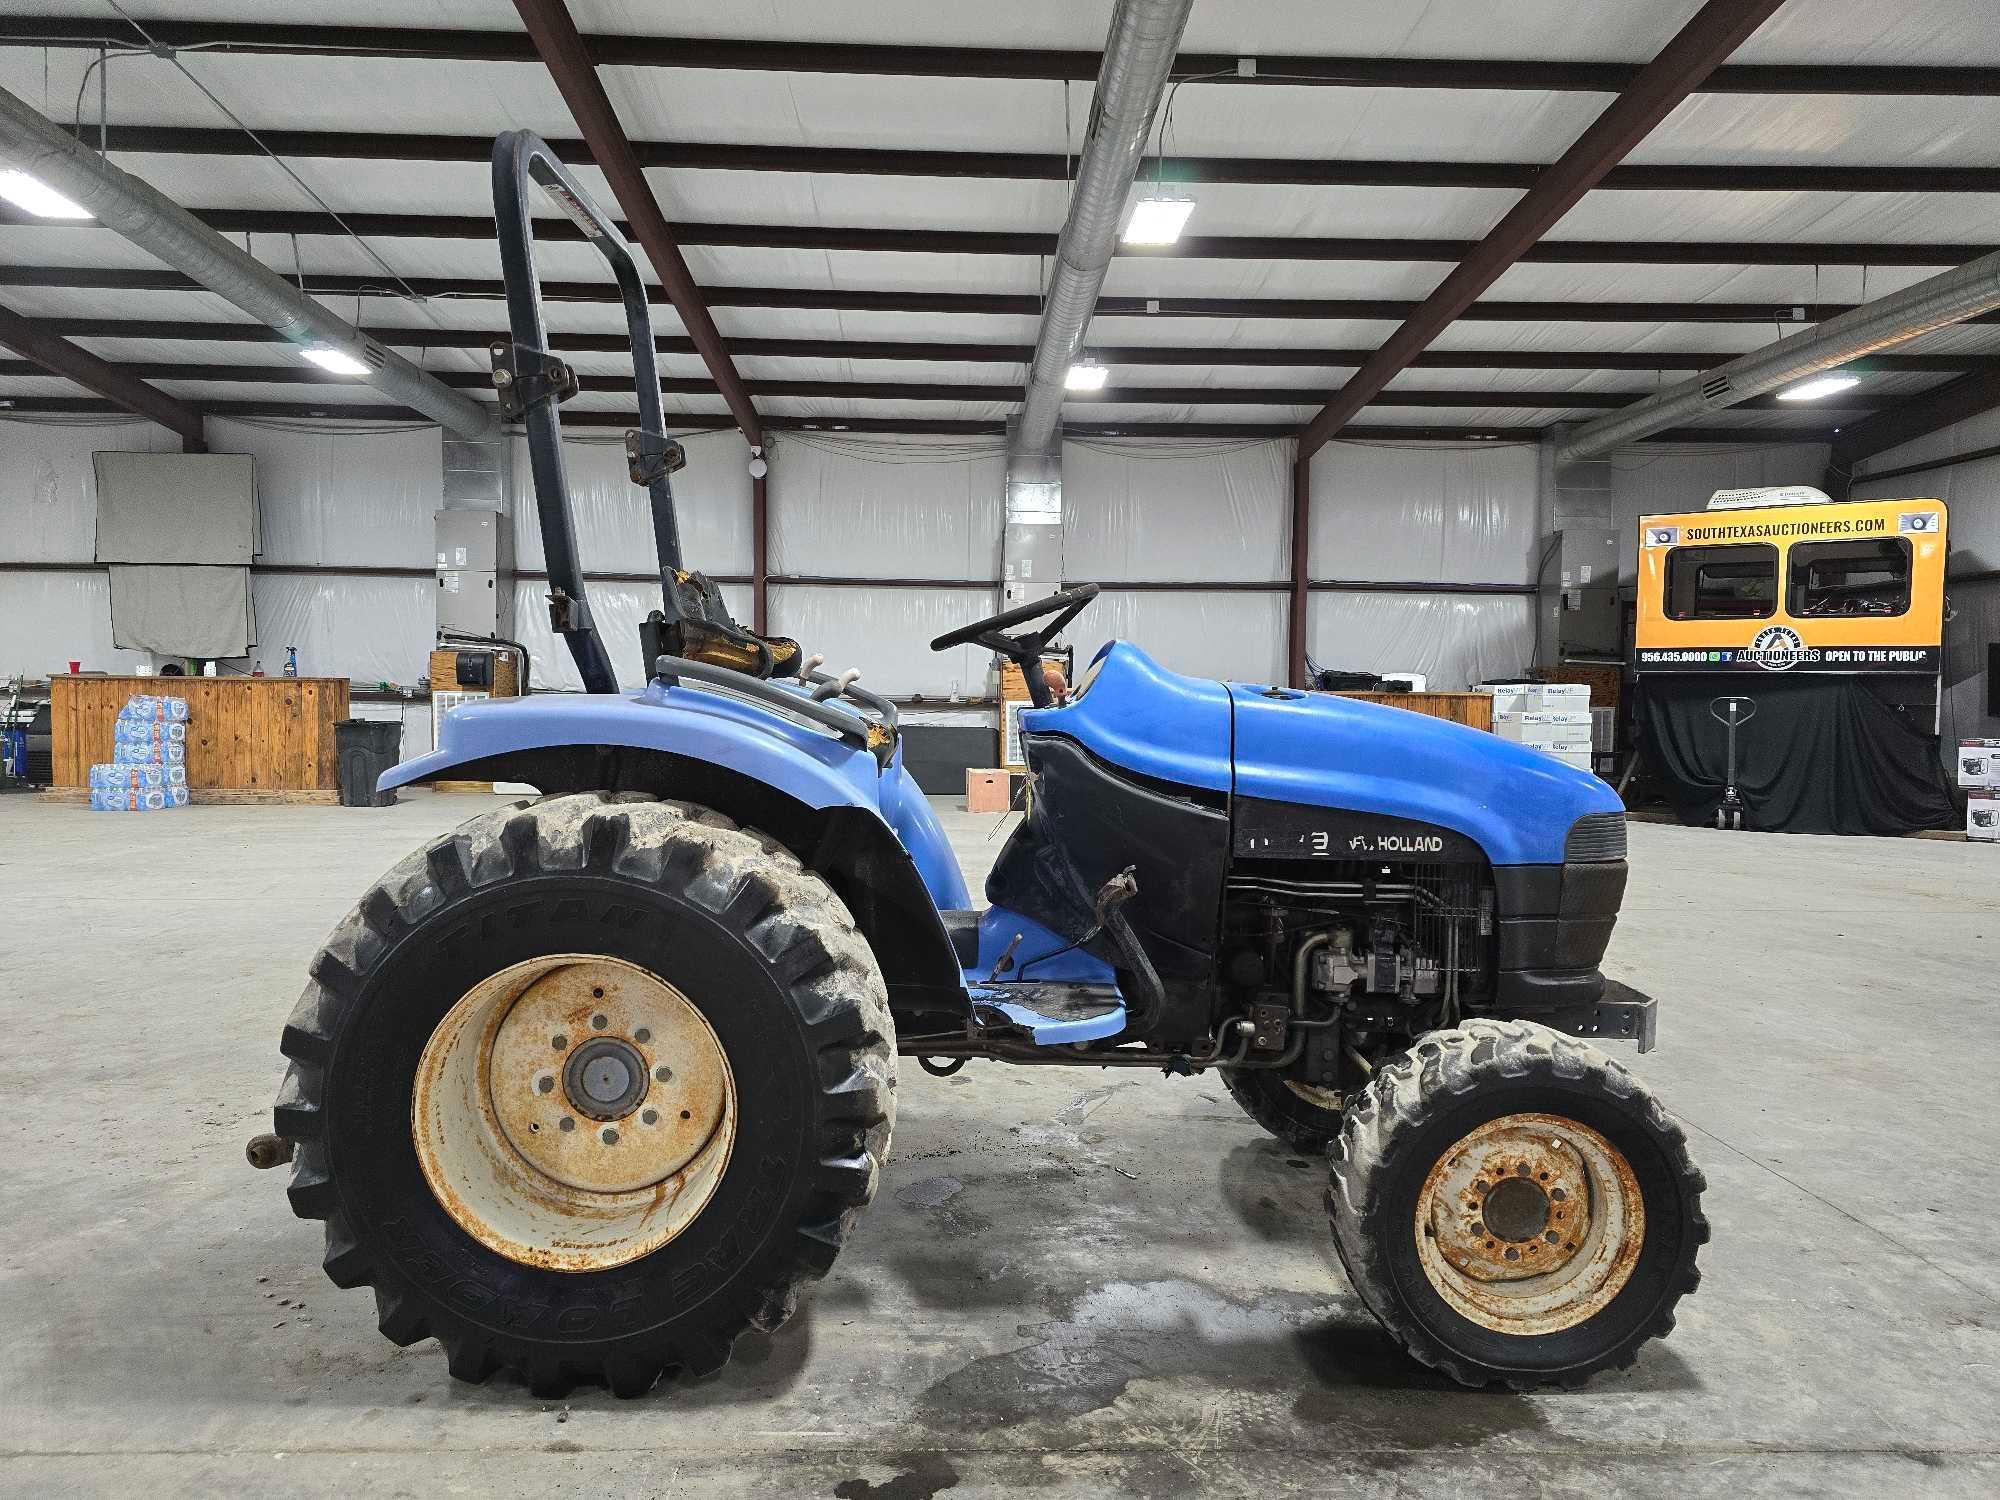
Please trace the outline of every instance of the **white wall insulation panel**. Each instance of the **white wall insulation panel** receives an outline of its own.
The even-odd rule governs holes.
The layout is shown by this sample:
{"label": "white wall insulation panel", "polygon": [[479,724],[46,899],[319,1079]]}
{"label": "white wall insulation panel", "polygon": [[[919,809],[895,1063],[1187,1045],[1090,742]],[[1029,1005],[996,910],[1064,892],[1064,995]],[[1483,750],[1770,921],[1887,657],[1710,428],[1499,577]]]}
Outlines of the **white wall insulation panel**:
{"label": "white wall insulation panel", "polygon": [[1129,640],[1168,669],[1188,675],[1256,682],[1280,682],[1285,676],[1287,595],[1278,591],[1184,591],[1162,592],[1117,590],[1103,592],[1081,614],[1068,631],[1079,673],[1105,640]]}
{"label": "white wall insulation panel", "polygon": [[1184,581],[1268,581],[1287,577],[1292,446],[1289,442],[1205,445],[1095,439],[1066,441],[1063,450],[1065,572],[1071,580]]}
{"label": "white wall insulation panel", "polygon": [[99,451],[178,452],[179,437],[149,422],[134,421],[93,424],[43,424],[10,420],[0,423],[0,561],[90,562],[95,555],[96,485],[92,454]]}
{"label": "white wall insulation panel", "polygon": [[1456,691],[1492,677],[1519,673],[1531,665],[1533,652],[1533,601],[1525,596],[1372,593],[1323,591],[1311,595],[1308,608],[1308,654],[1321,669],[1423,673],[1430,691]]}
{"label": "white wall insulation panel", "polygon": [[263,535],[258,562],[342,566],[425,567],[432,558],[433,513],[442,505],[441,433],[435,428],[418,427],[351,432],[272,427],[244,421],[213,420],[208,428],[215,450],[254,455]]}
{"label": "white wall insulation panel", "polygon": [[[751,490],[747,448],[736,432],[694,434],[681,437],[688,464],[671,477],[684,560],[688,568],[712,575],[742,576],[751,572]],[[585,573],[653,573],[658,568],[648,494],[630,482],[621,434],[566,437],[564,451],[579,553]],[[539,517],[524,437],[513,438],[516,563],[520,571],[541,571],[545,565]]]}
{"label": "white wall insulation panel", "polygon": [[817,434],[775,434],[767,492],[770,571],[790,575],[990,580],[999,577],[1004,461],[994,441],[847,438]]}
{"label": "white wall insulation panel", "polygon": [[1538,526],[1539,463],[1537,447],[1521,444],[1386,445],[1335,441],[1313,456],[1309,554],[1311,577],[1325,579],[1402,582],[1523,583],[1529,581]]}
{"label": "white wall insulation panel", "polygon": [[126,674],[153,661],[149,653],[113,649],[108,574],[101,570],[86,571],[38,572],[0,571],[0,682],[15,676],[40,677],[64,673],[70,660],[78,660],[83,670]]}
{"label": "white wall insulation panel", "polygon": [[428,578],[256,573],[251,580],[258,641],[252,650],[270,676],[282,668],[286,646],[298,646],[302,675],[346,676],[369,688],[382,681],[411,685],[427,673],[435,626],[434,582]]}

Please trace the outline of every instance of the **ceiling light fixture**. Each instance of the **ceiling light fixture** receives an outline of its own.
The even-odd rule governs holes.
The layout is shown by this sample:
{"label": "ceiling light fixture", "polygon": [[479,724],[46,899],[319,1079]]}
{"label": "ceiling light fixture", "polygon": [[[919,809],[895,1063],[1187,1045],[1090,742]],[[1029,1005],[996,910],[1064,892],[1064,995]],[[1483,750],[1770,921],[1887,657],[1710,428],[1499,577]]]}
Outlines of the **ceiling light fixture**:
{"label": "ceiling light fixture", "polygon": [[351,376],[364,376],[370,373],[370,367],[360,359],[343,350],[329,346],[311,346],[300,351],[303,358],[336,375]]}
{"label": "ceiling light fixture", "polygon": [[1072,392],[1097,392],[1105,388],[1108,377],[1108,368],[1086,359],[1071,365],[1065,375],[1065,390]]}
{"label": "ceiling light fixture", "polygon": [[0,197],[39,218],[62,220],[91,220],[96,217],[93,213],[57,192],[33,176],[18,169],[0,170]]}
{"label": "ceiling light fixture", "polygon": [[1835,374],[1811,379],[1777,393],[1777,399],[1784,401],[1808,401],[1815,400],[1853,388],[1860,383],[1857,376]]}
{"label": "ceiling light fixture", "polygon": [[1130,246],[1170,246],[1178,242],[1195,205],[1191,197],[1154,190],[1142,195],[1135,204],[1122,236],[1123,242]]}

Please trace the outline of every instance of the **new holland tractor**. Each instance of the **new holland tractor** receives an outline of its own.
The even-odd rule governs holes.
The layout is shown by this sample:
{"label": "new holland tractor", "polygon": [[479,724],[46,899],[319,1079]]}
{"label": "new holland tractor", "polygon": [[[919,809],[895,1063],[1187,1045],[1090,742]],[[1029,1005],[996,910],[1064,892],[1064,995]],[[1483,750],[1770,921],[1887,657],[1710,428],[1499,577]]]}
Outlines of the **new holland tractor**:
{"label": "new holland tractor", "polygon": [[[1642,1084],[1583,1037],[1653,1041],[1654,1003],[1600,974],[1628,873],[1622,806],[1599,779],[1477,730],[1330,695],[1175,675],[1124,641],[1105,646],[1059,703],[1040,670],[1044,649],[1097,592],[1078,585],[938,637],[937,650],[973,642],[1022,667],[1034,705],[1020,719],[1034,794],[974,905],[933,810],[904,767],[895,706],[784,641],[742,629],[680,552],[647,296],[610,222],[538,138],[514,132],[496,143],[493,182],[512,336],[491,351],[502,411],[526,425],[555,624],[588,691],[461,706],[441,722],[439,749],[387,772],[383,788],[441,778],[529,782],[543,796],[472,820],[397,863],[333,932],[286,1027],[272,1156],[292,1160],[291,1207],[324,1223],[326,1272],[339,1287],[372,1286],[384,1335],[402,1345],[433,1336],[466,1381],[511,1367],[539,1394],[599,1381],[621,1396],[720,1368],[745,1330],[778,1328],[853,1232],[889,1160],[899,1057],[944,1074],[973,1061],[1217,1074],[1253,1121],[1297,1149],[1327,1154],[1329,1231],[1357,1295],[1410,1355],[1469,1385],[1566,1385],[1631,1360],[1696,1284],[1703,1184],[1680,1131]],[[626,307],[642,425],[626,437],[633,481],[651,497],[664,600],[641,629],[650,682],[621,693],[590,611],[572,529],[557,408],[576,380],[547,347],[532,251],[529,185],[550,194],[608,260]]]}

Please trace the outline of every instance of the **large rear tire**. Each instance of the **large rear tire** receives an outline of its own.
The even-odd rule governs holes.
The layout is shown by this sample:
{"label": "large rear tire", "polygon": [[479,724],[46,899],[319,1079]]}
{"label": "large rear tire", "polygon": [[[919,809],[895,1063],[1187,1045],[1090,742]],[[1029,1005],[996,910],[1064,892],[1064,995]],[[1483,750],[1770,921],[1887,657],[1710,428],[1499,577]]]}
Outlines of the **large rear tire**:
{"label": "large rear tire", "polygon": [[1479,1019],[1423,1037],[1351,1102],[1333,1153],[1327,1202],[1335,1246],[1358,1295],[1411,1356],[1469,1386],[1577,1386],[1598,1369],[1630,1366],[1643,1342],[1672,1331],[1674,1305],[1698,1286],[1697,1250],[1710,1236],[1699,1202],[1706,1182],[1689,1157],[1683,1134],[1645,1087],[1619,1064],[1581,1041],[1526,1022]]}
{"label": "large rear tire", "polygon": [[455,1377],[475,1381],[510,1366],[540,1395],[599,1380],[621,1395],[641,1395],[665,1374],[714,1372],[746,1329],[774,1329],[792,1313],[801,1283],[824,1274],[876,1187],[894,1123],[895,1045],[882,977],[843,903],[782,847],[702,807],[602,793],[561,796],[476,819],[401,862],[370,890],[321,951],[280,1045],[291,1062],[275,1111],[277,1133],[298,1144],[289,1196],[298,1215],[325,1221],[326,1273],[340,1287],[373,1286],[381,1331],[398,1345],[437,1337]]}

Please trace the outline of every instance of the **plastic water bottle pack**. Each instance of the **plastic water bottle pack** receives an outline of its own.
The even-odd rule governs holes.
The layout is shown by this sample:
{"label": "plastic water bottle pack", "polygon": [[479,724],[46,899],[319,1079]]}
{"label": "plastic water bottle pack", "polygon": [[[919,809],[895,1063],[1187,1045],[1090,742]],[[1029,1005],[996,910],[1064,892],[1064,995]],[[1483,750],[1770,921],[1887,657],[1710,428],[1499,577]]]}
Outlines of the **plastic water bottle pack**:
{"label": "plastic water bottle pack", "polygon": [[90,808],[100,811],[153,811],[190,805],[185,765],[189,710],[185,698],[134,694],[121,709],[114,724],[113,758],[110,763],[94,765],[89,770]]}

